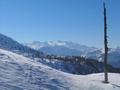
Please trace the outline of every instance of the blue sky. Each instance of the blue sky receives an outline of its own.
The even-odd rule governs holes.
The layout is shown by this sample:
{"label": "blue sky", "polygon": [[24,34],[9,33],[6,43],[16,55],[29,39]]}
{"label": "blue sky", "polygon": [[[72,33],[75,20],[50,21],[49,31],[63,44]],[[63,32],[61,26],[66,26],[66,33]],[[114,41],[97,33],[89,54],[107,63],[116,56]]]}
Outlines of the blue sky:
{"label": "blue sky", "polygon": [[[22,43],[36,41],[55,41],[60,40],[77,42],[83,44],[90,46],[103,47],[103,0],[0,0],[0,33],[4,34]],[[108,23],[109,43],[110,41],[109,46],[112,47],[120,46],[120,40],[119,42],[120,34],[120,11],[119,13],[120,5],[120,0],[106,0],[107,5]]]}

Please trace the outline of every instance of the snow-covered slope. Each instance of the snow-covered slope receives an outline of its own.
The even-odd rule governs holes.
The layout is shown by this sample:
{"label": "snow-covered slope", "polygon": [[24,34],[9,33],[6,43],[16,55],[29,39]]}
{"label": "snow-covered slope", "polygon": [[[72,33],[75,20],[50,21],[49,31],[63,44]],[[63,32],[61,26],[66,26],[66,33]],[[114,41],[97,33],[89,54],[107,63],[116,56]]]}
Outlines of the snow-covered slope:
{"label": "snow-covered slope", "polygon": [[[79,58],[71,57],[65,57],[61,58],[63,57],[59,58],[61,57],[57,57],[53,59],[52,58],[46,59],[38,59],[40,58],[36,59],[38,58],[34,59],[34,60],[42,63],[46,65],[61,71],[73,74],[83,75],[95,73],[100,73],[104,72],[104,64],[101,62],[99,62],[95,60],[82,58],[78,57]],[[108,71],[114,73],[120,73],[120,69],[112,67],[111,65],[108,65]]]}
{"label": "snow-covered slope", "polygon": [[19,43],[11,38],[6,36],[2,34],[0,34],[0,48],[11,51],[17,53],[27,56],[30,56],[35,57],[33,56],[38,55],[39,52],[39,55],[42,54],[42,53],[30,48]]}
{"label": "snow-covered slope", "polygon": [[75,75],[69,74],[59,71],[56,70],[42,64],[17,54],[13,53],[12,52],[0,49],[0,90],[120,90],[120,74],[116,74],[112,73],[109,74],[110,84],[106,84],[102,83],[103,79],[103,73],[99,74],[94,74],[88,75],[82,76],[84,75]]}

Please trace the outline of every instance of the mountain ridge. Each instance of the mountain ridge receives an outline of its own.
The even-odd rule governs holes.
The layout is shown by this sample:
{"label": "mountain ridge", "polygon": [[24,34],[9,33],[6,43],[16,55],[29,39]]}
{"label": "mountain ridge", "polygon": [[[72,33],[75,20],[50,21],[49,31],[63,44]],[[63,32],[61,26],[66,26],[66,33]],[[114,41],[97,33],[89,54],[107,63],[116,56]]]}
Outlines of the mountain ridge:
{"label": "mountain ridge", "polygon": [[[70,56],[81,56],[87,58],[95,59],[102,62],[103,60],[103,58],[104,54],[103,49],[101,49],[94,47],[90,47],[85,45],[81,45],[78,43],[71,42],[67,41],[57,41],[53,42],[55,41],[42,42],[36,41],[36,42],[24,44],[25,45],[29,47],[33,48],[37,50],[39,50],[45,53],[53,55]],[[120,48],[118,47],[116,48],[110,48],[109,51],[108,60],[109,58],[109,64],[110,64],[115,67],[119,67],[120,69]]]}
{"label": "mountain ridge", "polygon": [[3,49],[11,51],[16,53],[21,54],[25,56],[33,57],[37,55],[37,54],[41,55],[40,54],[42,55],[42,52],[38,51],[26,46],[21,44],[15,40],[7,36],[0,33],[0,48]]}

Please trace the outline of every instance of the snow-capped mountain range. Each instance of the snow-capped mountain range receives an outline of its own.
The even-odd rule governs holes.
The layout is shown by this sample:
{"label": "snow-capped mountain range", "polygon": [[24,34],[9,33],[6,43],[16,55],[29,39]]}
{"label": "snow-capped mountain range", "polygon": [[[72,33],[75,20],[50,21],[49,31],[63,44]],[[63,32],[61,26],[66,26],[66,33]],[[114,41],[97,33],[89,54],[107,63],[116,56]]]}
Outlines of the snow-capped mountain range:
{"label": "snow-capped mountain range", "polygon": [[[25,56],[33,58],[34,57],[38,57],[38,58],[42,56],[44,56],[42,52],[49,54],[57,55],[70,56],[81,56],[87,58],[95,59],[101,61],[103,60],[103,54],[102,49],[99,49],[94,47],[90,47],[83,45],[79,45],[81,44],[65,41],[60,41],[52,42],[54,41],[46,42],[34,42],[30,44],[25,44],[23,45],[14,40],[13,39],[2,34],[0,34],[0,48],[3,49],[11,51],[16,53],[21,54]],[[110,49],[109,54],[109,64],[110,64],[115,67],[119,67],[120,69],[120,48],[115,48],[117,49]]]}
{"label": "snow-capped mountain range", "polygon": [[[99,61],[103,61],[103,49],[100,49],[95,47],[91,47],[87,46],[72,42],[66,41],[55,41],[43,42],[35,41],[31,43],[27,43],[23,45],[25,45],[32,48],[43,52],[49,54],[57,55],[70,56],[80,56],[88,58],[95,59]],[[113,65],[115,67],[120,67],[120,48],[118,47],[116,48],[110,48],[109,51],[109,64]]]}
{"label": "snow-capped mountain range", "polygon": [[48,54],[59,55],[63,55],[64,57],[64,55],[68,56],[66,55],[71,56],[75,56],[73,55],[78,56],[82,55],[80,56],[84,55],[83,56],[88,53],[91,52],[98,50],[97,48],[93,47],[89,47],[84,45],[80,45],[80,44],[67,41],[55,41],[43,42],[35,41],[31,43],[27,43],[23,45],[25,45],[32,48],[36,50],[39,50],[43,52]]}

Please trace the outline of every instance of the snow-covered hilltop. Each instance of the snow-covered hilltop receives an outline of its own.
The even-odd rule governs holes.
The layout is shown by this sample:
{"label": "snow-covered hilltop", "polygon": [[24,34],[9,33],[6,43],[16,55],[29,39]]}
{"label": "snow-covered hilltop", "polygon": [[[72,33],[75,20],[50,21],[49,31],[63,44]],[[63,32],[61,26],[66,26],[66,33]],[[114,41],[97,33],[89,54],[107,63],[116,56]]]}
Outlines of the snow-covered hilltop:
{"label": "snow-covered hilltop", "polygon": [[11,38],[6,36],[2,34],[0,34],[0,48],[11,51],[16,53],[21,54],[25,56],[32,57],[37,56],[39,53],[39,56],[43,54],[39,51],[37,51],[28,47],[21,44]]}
{"label": "snow-covered hilltop", "polygon": [[109,74],[110,83],[108,84],[106,84],[102,83],[103,79],[103,73],[99,74],[81,75],[74,75],[66,73],[59,71],[56,70],[40,63],[25,57],[6,50],[0,49],[0,89],[3,90],[120,90],[120,74],[116,74],[112,73]]}
{"label": "snow-covered hilltop", "polygon": [[[37,50],[39,50],[45,53],[50,54],[56,55],[60,55],[67,56],[65,55],[72,56],[80,56],[88,58],[95,59],[101,61],[103,60],[103,51],[104,50],[93,47],[89,47],[84,45],[79,45],[81,44],[65,41],[57,41],[53,42],[55,41],[43,42],[35,41],[35,42],[24,44],[27,46],[33,48]],[[110,64],[115,67],[119,67],[120,69],[120,48],[113,48],[109,49],[109,64]]]}

